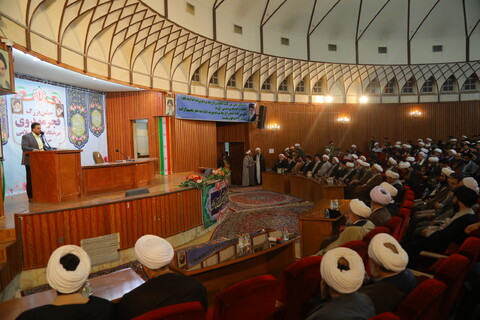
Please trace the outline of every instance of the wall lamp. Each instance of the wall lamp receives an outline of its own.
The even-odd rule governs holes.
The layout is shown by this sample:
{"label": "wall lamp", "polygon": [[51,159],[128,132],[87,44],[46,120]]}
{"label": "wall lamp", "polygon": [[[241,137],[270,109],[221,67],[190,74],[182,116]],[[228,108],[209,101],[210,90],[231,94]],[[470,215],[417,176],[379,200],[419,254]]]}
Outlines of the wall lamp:
{"label": "wall lamp", "polygon": [[349,118],[345,116],[341,117],[340,116],[337,120],[339,123],[346,124],[350,122],[350,118]]}
{"label": "wall lamp", "polygon": [[418,110],[413,110],[415,111],[411,111],[410,114],[410,115],[414,117],[418,117],[422,116],[422,112]]}

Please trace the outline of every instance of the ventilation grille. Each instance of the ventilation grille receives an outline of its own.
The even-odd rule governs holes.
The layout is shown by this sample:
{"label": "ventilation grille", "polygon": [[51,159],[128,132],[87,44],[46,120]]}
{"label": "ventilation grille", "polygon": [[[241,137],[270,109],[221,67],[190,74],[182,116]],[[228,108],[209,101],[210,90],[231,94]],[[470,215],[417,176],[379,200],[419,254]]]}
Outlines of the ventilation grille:
{"label": "ventilation grille", "polygon": [[432,47],[432,51],[435,52],[443,52],[443,45],[435,45]]}
{"label": "ventilation grille", "polygon": [[238,34],[242,34],[243,33],[243,29],[242,27],[238,25],[234,25],[234,33]]}
{"label": "ventilation grille", "polygon": [[378,47],[378,53],[381,54],[387,54],[387,47]]}
{"label": "ventilation grille", "polygon": [[186,11],[191,14],[194,15],[195,15],[195,6],[192,4],[188,2],[186,2]]}
{"label": "ventilation grille", "polygon": [[289,38],[287,38],[281,37],[281,44],[284,45],[289,46]]}
{"label": "ventilation grille", "polygon": [[80,243],[82,248],[86,251],[89,256],[91,260],[92,266],[99,265],[107,263],[119,261],[120,257],[119,252],[119,233],[116,233],[108,235],[92,238],[82,239]]}
{"label": "ventilation grille", "polygon": [[337,45],[333,44],[328,44],[328,51],[337,51]]}

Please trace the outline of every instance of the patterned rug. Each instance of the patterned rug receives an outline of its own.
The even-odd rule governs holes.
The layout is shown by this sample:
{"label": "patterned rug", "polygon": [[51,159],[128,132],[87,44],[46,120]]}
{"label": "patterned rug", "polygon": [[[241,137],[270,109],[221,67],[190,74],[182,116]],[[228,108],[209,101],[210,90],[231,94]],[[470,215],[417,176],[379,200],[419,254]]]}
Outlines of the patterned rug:
{"label": "patterned rug", "polygon": [[276,230],[282,230],[286,229],[289,233],[299,234],[299,229],[297,217],[312,208],[315,204],[307,202],[293,204],[276,207],[263,208],[233,212],[224,217],[212,235],[211,240],[215,240],[221,238],[225,238],[230,239],[235,238],[244,233],[251,233],[259,230],[268,228]]}
{"label": "patterned rug", "polygon": [[264,207],[268,207],[281,206],[286,204],[290,204],[299,202],[304,200],[284,194],[277,193],[269,191],[265,191],[261,189],[258,189],[250,191],[242,192],[236,191],[229,193],[229,202],[228,207],[233,211],[238,211],[250,209],[254,209]]}
{"label": "patterned rug", "polygon": [[[148,279],[139,262],[135,261],[130,263],[118,266],[117,267],[92,273],[89,275],[89,279],[90,279],[117,271],[129,268],[133,269],[142,279],[146,281]],[[47,284],[41,286],[21,291],[22,297],[41,292],[53,289]]]}

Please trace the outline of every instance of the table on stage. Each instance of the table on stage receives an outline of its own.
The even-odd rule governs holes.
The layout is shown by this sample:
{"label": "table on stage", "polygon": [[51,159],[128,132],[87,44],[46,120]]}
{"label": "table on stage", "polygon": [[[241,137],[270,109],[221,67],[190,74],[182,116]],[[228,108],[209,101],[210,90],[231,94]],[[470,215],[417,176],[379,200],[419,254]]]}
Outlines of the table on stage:
{"label": "table on stage", "polygon": [[[88,280],[93,288],[95,296],[109,300],[116,303],[122,296],[144,283],[144,280],[134,271],[130,268],[108,274],[96,277]],[[0,304],[0,319],[5,320],[15,319],[17,317],[23,312],[30,309],[52,303],[56,296],[56,292],[53,290],[46,291],[26,296],[19,299],[14,299]]]}
{"label": "table on stage", "polygon": [[307,201],[315,202],[324,199],[340,199],[344,198],[344,189],[346,185],[337,181],[335,181],[331,184],[326,183],[325,179],[313,178],[309,178],[302,175],[290,174],[280,174],[270,171],[262,173],[263,189],[266,190],[285,194],[289,194]]}
{"label": "table on stage", "polygon": [[324,213],[325,209],[329,208],[330,204],[330,199],[324,199],[316,202],[315,206],[306,213],[298,217],[299,227],[301,238],[300,245],[301,243],[301,256],[306,257],[315,254],[320,248],[322,242],[333,234],[338,233],[340,226],[345,225],[345,219],[343,215],[347,212],[350,200],[344,199],[338,199],[339,207],[338,209],[342,215],[334,219],[326,219]]}

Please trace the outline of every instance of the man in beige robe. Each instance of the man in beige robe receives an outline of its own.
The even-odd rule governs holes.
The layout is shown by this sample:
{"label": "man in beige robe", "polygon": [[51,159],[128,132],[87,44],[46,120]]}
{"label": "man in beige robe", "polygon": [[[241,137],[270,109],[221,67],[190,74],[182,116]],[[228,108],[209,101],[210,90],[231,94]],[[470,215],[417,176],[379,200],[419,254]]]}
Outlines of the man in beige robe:
{"label": "man in beige robe", "polygon": [[255,184],[254,175],[254,163],[252,155],[251,157],[251,152],[252,151],[248,150],[244,158],[243,163],[242,182],[242,186],[246,187],[247,186],[251,186]]}

